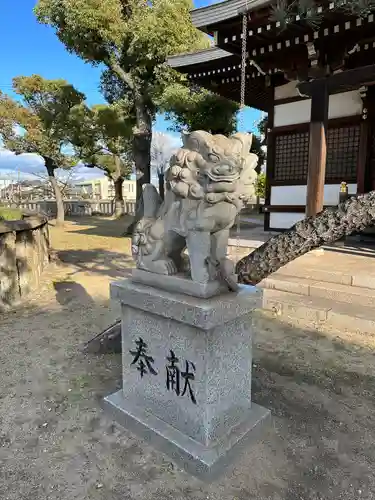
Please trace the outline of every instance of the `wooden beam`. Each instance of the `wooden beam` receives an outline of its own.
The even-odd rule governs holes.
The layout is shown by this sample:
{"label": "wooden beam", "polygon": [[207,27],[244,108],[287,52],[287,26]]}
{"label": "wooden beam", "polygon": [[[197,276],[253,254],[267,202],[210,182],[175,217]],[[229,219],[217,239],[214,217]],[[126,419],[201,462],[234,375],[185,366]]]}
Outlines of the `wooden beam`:
{"label": "wooden beam", "polygon": [[371,65],[365,66],[359,68],[348,70],[325,77],[316,79],[298,84],[298,88],[301,94],[309,96],[312,96],[315,88],[321,89],[324,81],[326,83],[329,95],[339,90],[344,91],[347,89],[358,87],[371,83],[375,81],[375,64]]}
{"label": "wooden beam", "polygon": [[371,160],[372,144],[372,138],[374,134],[374,123],[375,113],[374,109],[375,101],[375,86],[363,87],[361,94],[363,102],[362,118],[360,135],[359,152],[357,166],[357,194],[363,194],[372,189],[372,179],[373,177]]}
{"label": "wooden beam", "polygon": [[[305,213],[306,211],[306,206],[304,205],[263,205],[262,211],[266,214],[269,213]],[[333,207],[328,205],[323,207],[324,209],[326,208]]]}
{"label": "wooden beam", "polygon": [[311,117],[309,141],[309,156],[308,171],[307,190],[306,213],[307,217],[316,215],[323,210],[324,189],[326,164],[326,137],[328,121],[328,116],[329,94],[325,79],[318,85],[314,85],[312,94],[311,111]]}

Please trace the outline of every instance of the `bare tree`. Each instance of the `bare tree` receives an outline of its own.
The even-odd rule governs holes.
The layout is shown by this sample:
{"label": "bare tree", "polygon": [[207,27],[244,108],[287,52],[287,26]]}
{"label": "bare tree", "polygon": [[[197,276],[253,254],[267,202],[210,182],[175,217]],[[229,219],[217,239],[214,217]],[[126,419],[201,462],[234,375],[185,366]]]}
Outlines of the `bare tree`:
{"label": "bare tree", "polygon": [[156,173],[158,180],[159,194],[164,201],[164,173],[169,163],[171,157],[176,150],[178,146],[173,142],[170,135],[160,132],[154,132],[151,147],[151,166]]}

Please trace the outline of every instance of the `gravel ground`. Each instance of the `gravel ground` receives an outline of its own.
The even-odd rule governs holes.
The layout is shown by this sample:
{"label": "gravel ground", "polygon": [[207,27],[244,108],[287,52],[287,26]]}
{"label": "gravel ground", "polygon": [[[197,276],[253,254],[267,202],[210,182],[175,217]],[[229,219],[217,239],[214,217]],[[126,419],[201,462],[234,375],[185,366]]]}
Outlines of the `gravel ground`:
{"label": "gravel ground", "polygon": [[118,426],[100,408],[101,398],[121,386],[121,359],[119,355],[87,356],[80,351],[82,344],[117,318],[119,309],[108,301],[108,282],[128,275],[131,264],[129,240],[117,236],[122,233],[117,222],[92,219],[79,224],[67,223],[64,231],[52,227],[51,233],[56,261],[47,272],[44,286],[18,309],[0,316],[0,498],[11,500],[140,500],[180,500],[184,499],[241,500],[315,500],[338,499],[353,500],[375,498],[375,434],[374,337],[327,329],[310,324],[283,323],[278,318],[259,312],[256,317],[256,336],[254,354],[254,400],[272,410],[272,424],[264,431],[260,440],[245,451],[218,481],[211,484],[203,483],[178,470],[168,457],[161,455],[135,436]]}

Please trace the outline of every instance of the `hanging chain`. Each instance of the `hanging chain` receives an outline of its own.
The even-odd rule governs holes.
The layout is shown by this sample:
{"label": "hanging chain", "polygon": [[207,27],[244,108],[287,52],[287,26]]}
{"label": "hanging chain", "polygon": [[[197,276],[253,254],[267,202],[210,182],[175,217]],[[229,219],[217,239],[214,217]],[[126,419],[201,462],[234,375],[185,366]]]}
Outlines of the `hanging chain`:
{"label": "hanging chain", "polygon": [[246,93],[246,70],[247,48],[247,25],[248,19],[247,12],[244,12],[242,20],[242,36],[241,59],[241,69],[240,92],[240,127],[243,131],[244,127],[244,113]]}
{"label": "hanging chain", "polygon": [[[241,69],[240,92],[240,108],[239,125],[240,131],[244,132],[245,125],[244,112],[245,108],[246,90],[246,71],[247,49],[247,25],[248,21],[247,6],[247,1],[246,3],[246,8],[243,14],[242,23],[242,36],[241,59]],[[236,228],[236,263],[240,260],[239,250],[240,246],[240,211],[237,215]]]}

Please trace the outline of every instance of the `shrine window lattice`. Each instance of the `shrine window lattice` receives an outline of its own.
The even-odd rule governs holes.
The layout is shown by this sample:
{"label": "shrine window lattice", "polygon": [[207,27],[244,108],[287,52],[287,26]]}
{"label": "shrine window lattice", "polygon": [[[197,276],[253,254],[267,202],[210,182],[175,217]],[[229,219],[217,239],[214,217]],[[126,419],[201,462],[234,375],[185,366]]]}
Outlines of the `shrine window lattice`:
{"label": "shrine window lattice", "polygon": [[[356,182],[357,174],[357,164],[359,151],[360,133],[360,125],[355,124],[345,126],[333,127],[328,130],[327,139],[326,181],[331,182]],[[301,184],[307,183],[307,179],[309,148],[309,132],[306,131],[278,134],[275,139],[275,152],[274,173],[273,178],[274,182],[283,184],[301,182]]]}

